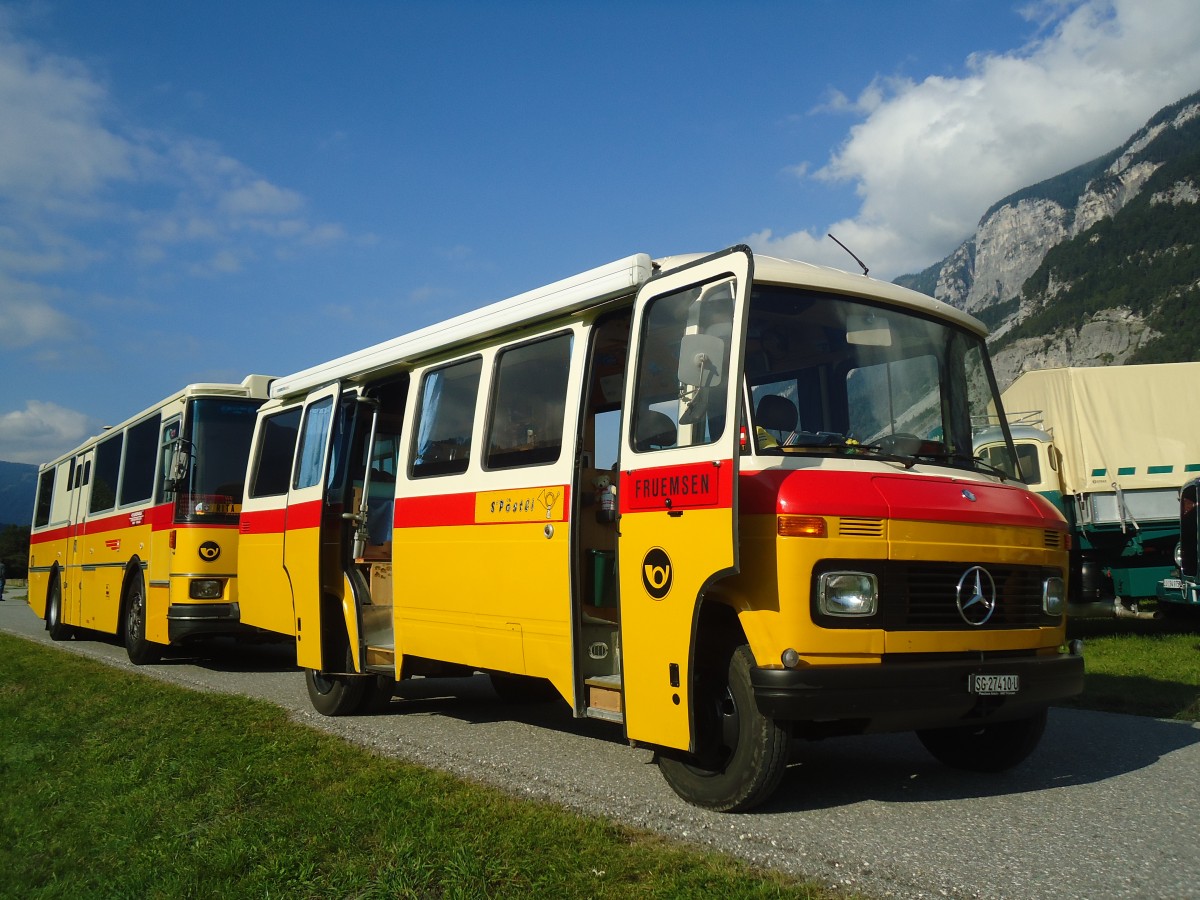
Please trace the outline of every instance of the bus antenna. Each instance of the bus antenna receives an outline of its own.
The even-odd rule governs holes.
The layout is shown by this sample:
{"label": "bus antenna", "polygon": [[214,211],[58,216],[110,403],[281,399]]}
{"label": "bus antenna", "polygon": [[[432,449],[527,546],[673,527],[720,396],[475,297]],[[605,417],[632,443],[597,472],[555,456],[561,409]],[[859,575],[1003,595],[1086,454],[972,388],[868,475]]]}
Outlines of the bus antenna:
{"label": "bus antenna", "polygon": [[830,233],[826,235],[833,240],[855,260],[863,270],[863,275],[867,276],[869,271],[868,267],[863,262],[860,258],[856,255],[843,243]]}

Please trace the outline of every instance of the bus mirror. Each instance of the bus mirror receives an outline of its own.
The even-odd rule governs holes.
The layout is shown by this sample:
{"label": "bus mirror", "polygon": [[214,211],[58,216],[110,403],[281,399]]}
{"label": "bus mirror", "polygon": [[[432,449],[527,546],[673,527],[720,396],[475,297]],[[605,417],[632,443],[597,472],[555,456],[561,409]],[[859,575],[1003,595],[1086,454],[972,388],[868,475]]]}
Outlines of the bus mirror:
{"label": "bus mirror", "polygon": [[724,360],[725,342],[718,336],[702,334],[686,334],[681,342],[677,381],[690,386],[712,387],[720,384]]}
{"label": "bus mirror", "polygon": [[864,315],[854,314],[847,315],[846,322],[846,343],[853,345],[892,347],[892,335],[889,322],[886,318],[872,313]]}
{"label": "bus mirror", "polygon": [[173,450],[169,472],[168,484],[169,490],[177,490],[185,481],[188,472],[189,454],[183,443],[179,442]]}

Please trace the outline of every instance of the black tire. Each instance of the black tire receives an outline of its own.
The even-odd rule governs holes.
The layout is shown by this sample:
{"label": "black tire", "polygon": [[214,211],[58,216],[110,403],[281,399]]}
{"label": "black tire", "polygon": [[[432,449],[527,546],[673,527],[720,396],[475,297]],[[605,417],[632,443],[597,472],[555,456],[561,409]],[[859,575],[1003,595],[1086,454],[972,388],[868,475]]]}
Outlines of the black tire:
{"label": "black tire", "polygon": [[990,724],[918,731],[917,736],[926,749],[938,760],[949,767],[966,771],[995,773],[1010,769],[1025,760],[1037,746],[1044,731],[1047,719],[1047,710],[1043,710],[1029,717],[1011,721]]}
{"label": "black tire", "polygon": [[56,574],[52,579],[48,593],[45,620],[47,630],[52,640],[61,641],[70,639],[74,633],[74,627],[65,624],[62,620],[62,601],[61,584]]}
{"label": "black tire", "polygon": [[754,658],[748,646],[740,645],[730,654],[723,677],[717,674],[698,680],[695,702],[698,754],[658,755],[658,765],[665,779],[681,798],[697,806],[723,812],[743,811],[762,803],[777,787],[786,770],[791,728],[763,715],[758,708],[750,679]]}
{"label": "black tire", "polygon": [[366,688],[366,680],[360,676],[336,675],[328,675],[308,668],[305,673],[307,691],[311,702],[315,710],[324,716],[343,716],[357,713]]}
{"label": "black tire", "polygon": [[131,577],[127,587],[123,605],[124,613],[123,631],[124,643],[129,660],[136,665],[156,664],[161,658],[164,646],[146,639],[146,594],[143,576],[139,568]]}
{"label": "black tire", "polygon": [[[381,702],[380,697],[382,693],[378,679],[374,676],[339,674],[328,674],[307,668],[305,674],[307,691],[314,709],[322,715],[334,717],[358,714],[371,711],[372,704]],[[342,666],[342,672],[349,672],[355,669],[351,652],[347,646]],[[390,700],[390,688],[386,700]]]}

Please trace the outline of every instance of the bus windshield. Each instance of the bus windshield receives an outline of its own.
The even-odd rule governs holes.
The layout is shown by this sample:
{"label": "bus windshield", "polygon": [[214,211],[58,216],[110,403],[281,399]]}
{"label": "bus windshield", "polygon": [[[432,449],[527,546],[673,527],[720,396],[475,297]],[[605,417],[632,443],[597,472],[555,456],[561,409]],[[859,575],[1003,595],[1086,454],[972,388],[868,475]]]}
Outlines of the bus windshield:
{"label": "bus windshield", "polygon": [[198,398],[188,404],[183,437],[176,454],[185,454],[186,463],[177,463],[177,474],[183,474],[174,481],[176,523],[236,523],[242,502],[246,469],[256,412],[262,401],[225,398]]}
{"label": "bus windshield", "polygon": [[914,311],[813,291],[759,285],[751,296],[745,360],[758,453],[768,455],[849,453],[898,459],[909,466],[921,461],[997,472],[973,458],[972,425],[996,424],[1000,406],[983,339],[952,324]]}

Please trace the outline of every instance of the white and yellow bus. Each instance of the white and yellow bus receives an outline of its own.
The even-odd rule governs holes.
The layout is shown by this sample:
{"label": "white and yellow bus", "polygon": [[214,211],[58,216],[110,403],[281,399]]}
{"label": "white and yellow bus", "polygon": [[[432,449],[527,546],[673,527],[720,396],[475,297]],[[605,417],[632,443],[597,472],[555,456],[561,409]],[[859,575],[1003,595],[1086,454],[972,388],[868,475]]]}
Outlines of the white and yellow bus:
{"label": "white and yellow bus", "polygon": [[28,600],[55,640],[69,639],[78,628],[122,636],[130,660],[139,665],[156,661],[166,646],[200,635],[236,633],[240,628],[236,585],[238,522],[246,466],[257,410],[266,398],[270,378],[252,374],[240,384],[193,384],[40,468],[30,542]]}
{"label": "white and yellow bus", "polygon": [[1005,427],[979,321],[932,298],[865,277],[735,249],[705,257],[631,257],[275,381],[259,415],[241,519],[243,622],[294,636],[312,702],[322,714],[348,714],[391,696],[397,681],[413,675],[489,671],[500,689],[549,683],[579,716],[611,721],[632,744],[654,748],[665,779],[687,801],[723,811],[749,808],[771,794],[784,773],[790,738],[915,729],[932,753],[953,766],[997,770],[1019,763],[1039,741],[1049,704],[1082,689],[1083,658],[1063,645],[1067,526],[1051,505],[972,456],[973,415]]}

